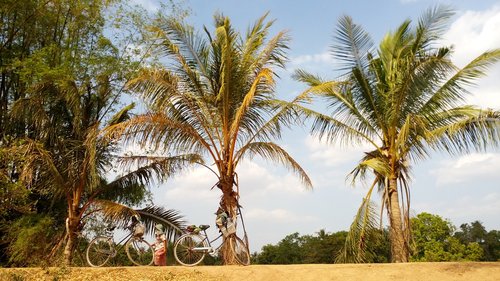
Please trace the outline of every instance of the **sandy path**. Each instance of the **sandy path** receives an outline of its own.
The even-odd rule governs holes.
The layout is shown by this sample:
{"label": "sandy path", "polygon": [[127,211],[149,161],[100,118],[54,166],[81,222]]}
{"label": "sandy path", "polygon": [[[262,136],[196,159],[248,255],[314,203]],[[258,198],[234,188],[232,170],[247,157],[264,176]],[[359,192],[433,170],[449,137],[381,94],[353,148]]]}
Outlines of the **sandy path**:
{"label": "sandy path", "polygon": [[190,268],[177,266],[157,267],[131,267],[109,268],[79,268],[65,269],[57,268],[41,269],[37,268],[21,269],[0,269],[0,280],[90,280],[94,281],[115,280],[153,281],[160,280],[224,280],[252,281],[265,280],[275,281],[340,280],[394,280],[425,281],[429,280],[450,281],[500,281],[500,262],[496,263],[418,263],[396,264],[355,264],[319,265],[253,265],[245,267],[237,266],[201,266]]}

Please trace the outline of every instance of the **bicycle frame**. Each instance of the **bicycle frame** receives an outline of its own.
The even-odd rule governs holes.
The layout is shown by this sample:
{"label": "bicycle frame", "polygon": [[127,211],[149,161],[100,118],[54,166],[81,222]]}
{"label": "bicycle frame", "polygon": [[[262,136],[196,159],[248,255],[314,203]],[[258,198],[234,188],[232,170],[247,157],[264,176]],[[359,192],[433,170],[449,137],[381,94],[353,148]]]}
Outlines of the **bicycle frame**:
{"label": "bicycle frame", "polygon": [[209,246],[207,247],[196,247],[191,250],[196,251],[205,252],[209,253],[216,252],[222,247],[222,242],[218,247],[214,249],[212,246],[212,243],[221,238],[224,235],[220,234],[219,236],[212,240],[209,240],[206,230],[203,230],[204,234],[203,233],[204,239],[201,241],[205,241],[207,242]]}
{"label": "bicycle frame", "polygon": [[112,235],[109,236],[109,239],[112,240],[113,250],[112,257],[115,257],[118,252],[123,248],[128,241],[132,238],[133,234],[134,233],[129,233],[121,240],[117,243],[114,242],[114,236]]}
{"label": "bicycle frame", "polygon": [[[190,226],[186,229],[186,233],[179,237],[176,241],[174,247],[174,257],[179,264],[186,266],[194,266],[202,262],[207,253],[213,257],[216,257],[223,246],[227,245],[227,250],[232,252],[234,257],[235,262],[242,265],[246,265],[250,264],[250,255],[247,249],[245,242],[235,235],[234,233],[227,236],[218,247],[214,248],[211,244],[222,237],[225,237],[223,232],[216,239],[210,240],[207,234],[206,229],[210,227],[207,225],[201,225],[198,227]],[[197,227],[200,231],[195,231]]]}

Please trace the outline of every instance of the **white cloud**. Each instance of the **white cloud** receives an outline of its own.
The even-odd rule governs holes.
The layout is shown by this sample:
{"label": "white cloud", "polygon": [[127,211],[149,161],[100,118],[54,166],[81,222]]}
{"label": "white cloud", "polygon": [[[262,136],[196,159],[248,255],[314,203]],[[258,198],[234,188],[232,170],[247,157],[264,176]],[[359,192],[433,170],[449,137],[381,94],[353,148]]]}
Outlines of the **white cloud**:
{"label": "white cloud", "polygon": [[466,155],[457,159],[441,161],[440,163],[440,167],[430,172],[430,174],[436,177],[436,186],[444,186],[473,181],[479,178],[484,179],[487,177],[495,177],[500,181],[500,175],[498,174],[500,165],[500,154],[496,153],[486,153],[484,154],[477,153]]}
{"label": "white cloud", "polygon": [[453,59],[459,66],[463,66],[475,57],[479,55],[486,50],[500,47],[500,34],[498,31],[498,26],[500,26],[500,6],[496,6],[491,9],[484,11],[466,11],[456,20],[452,24],[444,36],[444,44],[452,44],[454,47],[454,52]]}
{"label": "white cloud", "polygon": [[328,144],[324,141],[312,136],[308,136],[305,141],[306,146],[310,152],[310,156],[311,160],[320,162],[324,165],[332,167],[337,167],[349,163],[355,163],[360,160],[363,156],[363,152],[374,150],[369,144],[363,144],[358,146],[340,147],[336,144]]}
{"label": "white cloud", "polygon": [[458,198],[445,201],[430,203],[414,203],[412,209],[415,210],[414,216],[415,215],[421,212],[426,212],[439,215],[444,218],[449,219],[457,226],[463,223],[466,223],[478,220],[484,223],[487,228],[492,228],[497,229],[498,225],[498,215],[500,212],[500,193],[496,192],[491,193],[487,193],[477,197],[473,194],[462,196]]}
{"label": "white cloud", "polygon": [[164,196],[170,201],[205,202],[217,202],[219,194],[217,187],[214,187],[215,191],[210,189],[217,181],[216,177],[207,169],[203,167],[196,167],[198,168],[193,168],[186,172],[177,176],[168,186]]}
{"label": "white cloud", "polygon": [[275,223],[284,224],[292,222],[309,222],[319,220],[316,217],[307,215],[300,215],[293,212],[285,209],[278,208],[270,210],[262,209],[252,209],[248,210],[245,214],[245,218],[252,220],[267,221],[271,221]]}
{"label": "white cloud", "polygon": [[[476,219],[483,218],[490,216],[497,216],[500,212],[500,194],[496,193],[490,193],[481,198],[477,199],[468,196],[460,198],[455,204],[449,206],[442,211],[443,216],[448,217],[469,217],[472,213]],[[467,208],[462,207],[467,205]]]}
{"label": "white cloud", "polygon": [[[490,9],[483,11],[465,11],[450,27],[450,28],[444,36],[443,44],[454,46],[453,60],[459,67],[463,67],[473,59],[485,51],[500,47],[500,33],[497,28],[500,26],[500,6],[495,6]],[[488,76],[478,81],[478,86],[470,90],[475,94],[468,99],[468,103],[474,104],[483,107],[500,109],[500,96],[499,92],[500,86],[498,77],[500,77],[500,66],[498,65],[488,70]]]}
{"label": "white cloud", "polygon": [[331,55],[328,51],[325,51],[325,52],[317,54],[313,54],[311,55],[309,54],[297,56],[292,58],[291,61],[291,65],[294,66],[300,66],[314,63],[315,64],[319,63],[324,64],[330,64],[334,61]]}
{"label": "white cloud", "polygon": [[142,7],[150,12],[156,12],[159,8],[157,1],[151,0],[132,0],[133,3],[138,5]]}
{"label": "white cloud", "polygon": [[272,165],[266,165],[264,166],[252,161],[244,161],[238,168],[238,173],[240,181],[240,193],[244,196],[249,196],[253,198],[266,197],[276,194],[299,195],[308,191],[306,189],[301,183],[298,177],[285,171],[284,168],[277,169]]}
{"label": "white cloud", "polygon": [[[244,161],[237,169],[240,186],[240,194],[243,200],[256,201],[281,195],[292,196],[297,196],[308,192],[296,176],[279,170],[277,171],[272,169],[268,166],[261,166],[255,162],[249,161]],[[177,176],[171,181],[167,183],[167,189],[163,196],[166,200],[179,203],[182,202],[198,202],[201,204],[216,205],[219,200],[221,193],[217,187],[211,188],[217,181],[216,176],[210,171],[204,167],[197,167]]]}

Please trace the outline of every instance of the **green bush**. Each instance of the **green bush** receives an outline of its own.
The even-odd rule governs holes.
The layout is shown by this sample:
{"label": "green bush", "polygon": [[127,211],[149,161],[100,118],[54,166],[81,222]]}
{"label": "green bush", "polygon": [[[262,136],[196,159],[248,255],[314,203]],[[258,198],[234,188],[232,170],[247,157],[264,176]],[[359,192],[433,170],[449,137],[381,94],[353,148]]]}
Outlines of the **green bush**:
{"label": "green bush", "polygon": [[9,263],[14,266],[38,266],[42,265],[46,262],[47,256],[58,239],[56,236],[57,230],[54,226],[53,218],[47,215],[37,214],[26,215],[17,220],[7,228],[6,242],[8,243],[7,251],[9,255]]}

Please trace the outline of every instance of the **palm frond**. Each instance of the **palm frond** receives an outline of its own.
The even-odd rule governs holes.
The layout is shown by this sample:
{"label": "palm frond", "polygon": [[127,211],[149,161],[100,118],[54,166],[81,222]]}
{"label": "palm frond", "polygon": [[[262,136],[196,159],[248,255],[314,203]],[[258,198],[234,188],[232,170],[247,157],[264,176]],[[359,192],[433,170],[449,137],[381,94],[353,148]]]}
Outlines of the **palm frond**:
{"label": "palm frond", "polygon": [[162,207],[158,206],[149,206],[142,209],[138,209],[134,210],[140,215],[142,221],[146,226],[148,233],[154,233],[154,226],[157,224],[162,224],[165,228],[165,233],[167,240],[173,241],[178,235],[182,234],[182,229],[184,229],[186,224],[179,212],[175,210],[170,209],[166,209]]}
{"label": "palm frond", "polygon": [[284,69],[286,63],[288,59],[286,52],[288,48],[290,39],[286,31],[280,31],[277,35],[270,39],[267,45],[262,49],[257,58],[252,65],[250,69],[259,69],[265,66],[276,66]]}
{"label": "palm frond", "polygon": [[443,105],[450,109],[456,107],[461,106],[463,103],[466,95],[471,93],[464,87],[474,85],[475,81],[486,75],[486,70],[490,68],[492,65],[500,60],[500,49],[485,52],[477,57],[464,67],[458,71],[435,91],[435,93],[422,108],[423,112],[436,108],[442,108]]}
{"label": "palm frond", "polygon": [[155,150],[171,148],[175,148],[179,151],[188,150],[199,152],[201,147],[210,148],[210,146],[200,134],[188,123],[172,119],[164,113],[150,113],[136,116],[128,120],[112,126],[107,127],[103,132],[104,137],[116,139],[124,138],[127,142],[136,142],[142,145],[149,145]]}
{"label": "palm frond", "polygon": [[59,198],[64,195],[67,187],[65,178],[61,173],[49,151],[44,148],[42,144],[30,139],[25,139],[23,144],[20,148],[21,153],[24,154],[25,159],[22,171],[21,170],[20,179],[27,184],[31,185],[34,176],[38,174],[43,174],[39,176],[44,176],[48,179],[44,187],[51,187],[51,189],[54,194],[54,198]]}
{"label": "palm frond", "polygon": [[[304,117],[314,119],[311,128],[311,133],[318,136],[321,139],[325,137],[327,141],[332,143],[340,140],[341,145],[348,145],[359,144],[365,141],[377,148],[380,147],[374,141],[373,135],[374,131],[370,130],[365,130],[365,132],[358,130],[357,126],[353,126],[335,118],[309,109],[296,104],[295,108],[300,111]],[[356,121],[352,118],[345,121]]]}
{"label": "palm frond", "polygon": [[130,225],[131,219],[133,216],[137,216],[138,214],[134,209],[122,204],[112,201],[106,200],[96,199],[91,203],[95,207],[94,212],[98,211],[103,217],[103,220],[108,223],[113,224],[119,227],[124,229]]}
{"label": "palm frond", "polygon": [[55,134],[54,129],[50,124],[50,117],[45,110],[43,106],[43,101],[40,97],[36,96],[31,96],[31,97],[19,99],[13,103],[10,113],[11,117],[17,120],[24,119],[28,124],[32,124],[36,130],[40,133],[42,138]]}
{"label": "palm frond", "polygon": [[351,178],[351,184],[354,185],[359,177],[362,180],[364,180],[368,171],[372,172],[379,178],[384,178],[388,176],[390,171],[390,167],[386,152],[384,149],[379,149],[369,152],[365,152],[365,156],[361,160],[357,166],[347,175],[346,179]]}
{"label": "palm frond", "polygon": [[127,206],[112,201],[102,200],[95,200],[94,205],[98,208],[104,219],[104,221],[114,224],[121,228],[125,228],[129,226],[133,216],[139,216],[141,221],[146,227],[146,233],[152,235],[154,234],[154,226],[157,224],[163,224],[165,228],[167,239],[172,240],[179,234],[184,227],[185,223],[178,211],[157,206],[150,206],[140,209],[134,209]]}
{"label": "palm frond", "polygon": [[419,49],[424,49],[428,47],[434,40],[439,39],[448,27],[448,21],[450,17],[454,15],[453,10],[447,6],[440,5],[430,8],[423,13],[419,20],[415,34],[416,34],[415,42],[414,47],[414,53]]}
{"label": "palm frond", "polygon": [[322,78],[318,76],[301,69],[296,69],[293,74],[292,77],[294,80],[305,83],[311,87],[315,87],[323,85],[326,81]]}
{"label": "palm frond", "polygon": [[147,185],[151,184],[151,181],[155,179],[162,182],[194,163],[203,163],[201,156],[196,154],[184,154],[186,155],[181,155],[166,157],[138,156],[127,156],[118,158],[120,168],[126,172],[125,174],[120,176],[108,184],[111,188],[122,188],[125,186],[136,184]]}
{"label": "palm frond", "polygon": [[83,164],[80,171],[82,177],[86,177],[86,183],[89,191],[93,190],[97,187],[100,182],[101,176],[98,171],[97,166],[99,161],[98,148],[98,144],[99,140],[98,136],[100,132],[98,124],[94,124],[94,125],[88,128],[87,129],[85,140],[83,144],[85,148],[85,156],[83,160]]}
{"label": "palm frond", "polygon": [[134,109],[135,107],[135,103],[131,103],[123,108],[118,112],[112,116],[110,120],[108,121],[108,125],[114,125],[122,122],[126,120],[130,119],[130,111]]}
{"label": "palm frond", "polygon": [[237,153],[235,157],[237,160],[236,165],[239,161],[239,160],[246,156],[251,158],[257,155],[261,156],[263,159],[267,159],[271,161],[274,161],[283,165],[288,169],[297,174],[297,175],[301,180],[304,185],[309,188],[312,188],[312,183],[310,179],[305,171],[286,151],[275,143],[265,142],[252,142],[241,148]]}
{"label": "palm frond", "polygon": [[255,59],[256,54],[262,45],[268,34],[269,29],[272,25],[274,21],[270,21],[265,24],[265,20],[269,14],[267,11],[265,14],[255,21],[255,22],[252,26],[248,28],[242,50],[242,54],[244,54],[244,58],[242,60],[242,66],[250,66]]}
{"label": "palm frond", "polygon": [[370,201],[370,195],[374,185],[370,189],[366,198],[364,198],[352,223],[349,230],[344,246],[339,252],[335,260],[336,263],[361,263],[366,262],[369,260],[371,253],[368,247],[370,243],[379,239],[378,213],[376,204]]}
{"label": "palm frond", "polygon": [[241,104],[237,110],[233,119],[229,133],[234,141],[236,141],[238,132],[241,127],[241,121],[244,117],[245,113],[249,111],[251,105],[254,100],[256,94],[257,88],[259,83],[265,83],[274,84],[274,81],[272,77],[272,70],[265,68],[260,71],[252,84],[251,88],[245,96]]}
{"label": "palm frond", "polygon": [[368,33],[362,29],[362,27],[354,23],[351,17],[347,16],[344,16],[339,19],[336,33],[334,39],[337,43],[332,46],[332,51],[334,58],[339,60],[342,64],[338,70],[351,70],[354,68],[365,70],[368,66],[368,62],[366,54],[371,52],[373,45],[372,40]]}
{"label": "palm frond", "polygon": [[500,144],[500,112],[491,110],[481,110],[473,108],[457,108],[456,110],[447,112],[450,116],[459,115],[460,119],[437,128],[433,130],[429,131],[427,138],[429,144],[433,149],[444,150],[453,154],[459,154],[468,153],[474,150],[478,151],[482,151],[489,147],[498,147]]}

